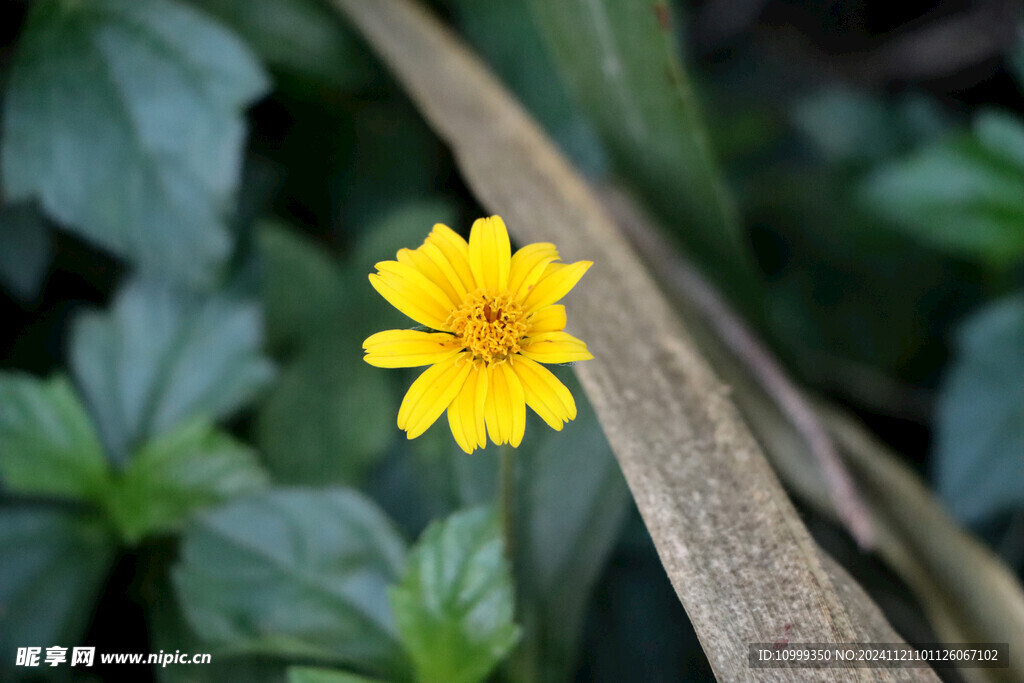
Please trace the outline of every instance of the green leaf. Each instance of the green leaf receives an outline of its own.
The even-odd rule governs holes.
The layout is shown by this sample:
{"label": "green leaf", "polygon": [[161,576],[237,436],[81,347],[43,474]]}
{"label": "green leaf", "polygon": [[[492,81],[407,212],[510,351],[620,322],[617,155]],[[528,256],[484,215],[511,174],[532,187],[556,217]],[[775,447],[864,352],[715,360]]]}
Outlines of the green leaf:
{"label": "green leaf", "polygon": [[[451,0],[458,24],[465,37],[558,143],[580,169],[597,176],[605,175],[608,164],[606,154],[594,129],[580,113],[560,81],[554,64],[548,55],[528,6],[519,0],[490,0],[484,3],[473,0]],[[525,60],[522,55],[531,55]]]}
{"label": "green leaf", "polygon": [[44,381],[22,374],[0,373],[0,473],[6,486],[21,493],[52,494],[92,501],[100,500],[107,484],[108,464],[90,419],[67,380],[60,376]]}
{"label": "green leaf", "polygon": [[379,679],[373,679],[346,672],[329,669],[306,667],[293,667],[288,669],[288,683],[379,683]]}
{"label": "green leaf", "polygon": [[51,258],[51,243],[50,232],[45,220],[31,203],[9,207],[0,208],[0,282],[22,301],[34,300],[40,293]]}
{"label": "green leaf", "polygon": [[198,13],[171,0],[44,0],[34,3],[14,58],[4,104],[2,172],[8,199],[37,199],[48,214],[71,229],[151,272],[194,284],[208,284],[231,249],[231,239],[224,220],[238,183],[241,148],[246,129],[240,110],[266,90],[267,82],[254,58],[235,37]]}
{"label": "green leaf", "polygon": [[149,442],[136,453],[126,469],[117,475],[104,503],[110,517],[126,542],[131,544],[150,534],[175,530],[196,510],[243,494],[256,492],[267,485],[268,479],[252,450],[201,420],[196,420],[185,424]]}
{"label": "green leaf", "polygon": [[861,196],[869,209],[915,235],[922,241],[955,254],[975,258],[996,266],[1010,265],[1024,256],[1024,194],[1020,190],[1024,180],[1024,122],[1005,114],[988,112],[978,116],[972,134],[943,140],[906,159],[885,166],[865,179]]}
{"label": "green leaf", "polygon": [[337,318],[343,315],[345,303],[339,267],[326,251],[283,224],[265,222],[260,226],[258,234],[260,255],[263,262],[263,275],[261,297],[264,304],[268,342],[274,349],[294,347],[306,342],[328,329],[337,326]]}
{"label": "green leaf", "polygon": [[405,544],[381,511],[372,502],[352,490],[280,490],[233,502],[204,514],[193,521],[184,535],[180,561],[172,574],[182,610],[194,631],[225,655],[246,653],[350,664],[376,673],[391,674],[401,671],[404,665],[385,591],[401,574],[405,560]]}
{"label": "green leaf", "polygon": [[262,59],[274,71],[306,81],[323,84],[345,90],[367,86],[377,73],[366,49],[324,4],[315,0],[291,0],[285,3],[274,0],[188,0],[194,5],[231,27]]}
{"label": "green leaf", "polygon": [[606,143],[621,176],[630,179],[659,212],[681,226],[679,234],[708,264],[716,264],[724,272],[745,271],[748,258],[735,207],[726,189],[711,150],[699,106],[685,70],[680,62],[667,2],[622,3],[615,0],[530,0],[529,4],[559,70]]}
{"label": "green leaf", "polygon": [[[207,664],[200,666],[168,666],[154,669],[159,683],[222,683],[226,681],[244,681],[248,683],[286,683],[287,664],[279,660],[248,656],[232,657],[222,656],[218,654]],[[172,598],[154,601],[149,607],[148,619],[150,650],[169,652],[179,651],[192,653],[209,652],[208,644],[202,641],[187,624],[176,601]],[[168,578],[162,577],[152,589],[152,595],[173,596],[175,591]]]}
{"label": "green leaf", "polygon": [[943,112],[935,102],[920,96],[906,96],[897,100],[837,86],[830,86],[798,101],[791,116],[795,127],[810,140],[823,158],[832,163],[851,163],[875,161],[905,151],[910,145],[927,140],[943,132],[947,125]]}
{"label": "green leaf", "polygon": [[0,676],[5,680],[22,680],[26,669],[14,670],[16,648],[25,646],[80,645],[102,583],[110,567],[115,549],[113,538],[96,520],[79,512],[69,512],[39,507],[12,508],[3,506],[0,510],[0,612]]}
{"label": "green leaf", "polygon": [[83,314],[75,322],[72,333],[71,364],[76,379],[87,400],[109,454],[116,463],[125,464],[129,454],[151,438],[171,430],[188,419],[199,416],[212,419],[228,416],[245,404],[272,376],[272,366],[261,353],[262,325],[259,307],[222,296],[200,297],[185,294],[166,285],[148,281],[135,281],[120,291],[110,311]]}
{"label": "green leaf", "polygon": [[514,597],[512,579],[505,555],[498,516],[492,508],[486,507],[461,512],[428,527],[410,554],[406,573],[401,583],[390,591],[390,598],[403,643],[413,662],[420,683],[473,683],[483,680],[519,639],[519,628],[513,623]]}
{"label": "green leaf", "polygon": [[276,481],[294,484],[355,484],[361,482],[369,469],[383,454],[384,447],[395,437],[396,400],[386,373],[363,362],[359,342],[346,335],[335,338],[324,337],[310,344],[293,362],[286,366],[257,414],[257,440]]}
{"label": "green leaf", "polygon": [[938,490],[956,517],[969,522],[980,522],[997,513],[1024,506],[1024,381],[1024,295],[1018,295],[990,305],[966,321],[959,333],[959,352],[942,385],[938,406],[935,455]]}

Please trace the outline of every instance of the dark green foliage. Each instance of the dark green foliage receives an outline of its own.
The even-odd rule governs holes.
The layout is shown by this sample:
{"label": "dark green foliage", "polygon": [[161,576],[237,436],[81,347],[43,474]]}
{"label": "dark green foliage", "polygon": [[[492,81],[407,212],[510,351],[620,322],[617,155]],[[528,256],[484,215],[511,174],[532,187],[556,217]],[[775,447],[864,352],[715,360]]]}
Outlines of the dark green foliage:
{"label": "dark green foliage", "polygon": [[86,312],[75,321],[70,357],[72,369],[98,425],[101,436],[114,463],[123,464],[131,451],[149,438],[162,434],[188,419],[203,415],[210,419],[227,417],[248,401],[272,377],[272,368],[259,349],[262,341],[261,313],[256,306],[224,296],[198,297],[150,279],[130,283],[118,295],[109,313]]}
{"label": "dark green foliage", "polygon": [[750,284],[736,279],[749,276],[747,247],[732,198],[724,186],[702,121],[703,115],[687,72],[679,62],[670,9],[667,3],[644,2],[632,4],[599,0],[595,2],[530,0],[530,6],[560,73],[607,145],[620,175],[634,184],[643,197],[665,217],[679,238],[719,275],[725,277],[729,290]]}
{"label": "dark green foliage", "polygon": [[181,562],[173,575],[182,609],[192,629],[222,654],[250,653],[345,663],[383,673],[396,673],[404,667],[395,626],[384,591],[400,576],[405,564],[405,544],[373,502],[353,491],[341,489],[314,490],[279,490],[235,502],[200,517],[185,533]]}
{"label": "dark green foliage", "polygon": [[0,675],[6,680],[13,680],[15,656],[17,647],[80,644],[99,588],[113,558],[115,548],[114,539],[95,518],[80,511],[49,509],[40,506],[4,507],[0,508],[0,603],[4,608],[0,616]]}
{"label": "dark green foliage", "polygon": [[990,305],[967,320],[960,330],[956,357],[943,383],[938,406],[935,454],[938,489],[953,513],[968,522],[981,522],[999,513],[1020,509],[1024,504],[1024,381],[1024,296],[1018,295]]}
{"label": "dark green foliage", "polygon": [[51,240],[48,227],[43,217],[33,206],[26,204],[0,209],[0,243],[3,247],[0,251],[0,281],[12,294],[21,299],[31,301],[37,297],[42,286],[51,255]]}
{"label": "dark green foliage", "polygon": [[192,421],[154,439],[139,449],[125,469],[116,474],[102,502],[112,522],[126,542],[133,543],[151,534],[178,530],[185,519],[195,510],[264,488],[268,481],[253,452],[247,447],[201,421]]}
{"label": "dark green foliage", "polygon": [[285,78],[298,80],[290,90],[300,90],[302,85],[325,86],[345,90],[366,86],[378,75],[376,67],[358,39],[326,5],[318,0],[293,0],[283,3],[271,0],[187,0],[193,5],[217,19],[233,30],[263,61],[265,65]]}
{"label": "dark green foliage", "polygon": [[46,1],[34,3],[12,67],[5,99],[2,159],[4,191],[10,199],[37,198],[47,213],[64,225],[154,273],[189,283],[209,283],[230,251],[230,237],[224,220],[236,187],[240,165],[238,154],[245,132],[240,110],[265,91],[267,83],[258,65],[237,38],[199,14],[167,0],[101,0],[86,2]]}
{"label": "dark green foliage", "polygon": [[0,452],[0,470],[5,488],[23,493],[39,493],[92,501],[101,500],[108,482],[108,464],[91,420],[67,380],[59,376],[45,382],[29,376],[16,374],[1,374],[0,379]]}
{"label": "dark green foliage", "polygon": [[926,147],[911,157],[884,167],[869,178],[864,187],[864,201],[881,215],[907,230],[923,242],[962,256],[976,258],[994,266],[1006,267],[1020,261],[1024,255],[1024,194],[1020,191],[1024,180],[1024,124],[1019,117],[1004,112],[984,112],[976,118],[972,132],[955,136]]}

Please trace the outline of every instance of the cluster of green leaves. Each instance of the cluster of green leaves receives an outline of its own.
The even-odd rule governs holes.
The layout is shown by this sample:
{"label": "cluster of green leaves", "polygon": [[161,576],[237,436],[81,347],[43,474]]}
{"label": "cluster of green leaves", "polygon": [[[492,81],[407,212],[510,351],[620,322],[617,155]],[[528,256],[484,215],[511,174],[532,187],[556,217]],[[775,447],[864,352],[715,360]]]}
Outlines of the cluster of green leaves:
{"label": "cluster of green leaves", "polygon": [[[26,305],[38,302],[68,233],[115,257],[124,274],[106,309],[77,311],[67,332],[66,368],[44,379],[16,371],[0,373],[0,603],[0,671],[15,678],[13,649],[26,645],[83,644],[99,594],[126,590],[112,570],[126,549],[147,568],[137,591],[148,612],[150,649],[213,652],[214,664],[199,670],[160,669],[160,679],[352,682],[378,680],[481,681],[505,659],[504,676],[516,680],[567,680],[578,662],[589,596],[613,549],[629,505],[625,484],[592,413],[582,404],[579,419],[561,433],[541,436],[535,423],[519,454],[516,562],[508,564],[494,509],[497,453],[492,449],[467,460],[440,427],[411,444],[395,438],[394,411],[412,373],[384,373],[359,362],[361,340],[376,330],[409,325],[365,283],[374,263],[420,241],[434,222],[457,224],[465,208],[434,189],[447,170],[436,140],[387,83],[361,43],[318,1],[252,3],[235,0],[44,0],[32,4],[16,45],[3,99],[0,284]],[[597,137],[567,106],[546,100],[550,63],[522,79],[571,147],[595,169],[605,164]],[[275,121],[255,116],[258,137],[247,146],[245,110],[268,93],[309,125],[276,140]],[[521,5],[461,8],[467,31],[486,32],[512,15],[539,52],[542,41]],[[275,192],[311,208],[322,234],[316,240],[264,208]],[[321,148],[342,159],[309,164]]]}
{"label": "cluster of green leaves", "polygon": [[[983,111],[975,116],[970,129],[952,133],[913,151],[908,157],[884,164],[867,176],[861,189],[862,199],[883,218],[931,247],[980,264],[998,284],[995,294],[1015,291],[1013,271],[1024,262],[1024,117],[1001,111]],[[997,515],[1024,509],[1024,394],[1017,379],[1024,370],[1024,308],[1021,304],[1020,280],[1016,280],[1016,292],[984,305],[959,325],[955,355],[940,388],[936,416],[935,473],[938,489],[954,514],[968,522],[981,523]]]}
{"label": "cluster of green leaves", "polygon": [[[844,89],[831,89],[798,99],[791,109],[792,128],[812,152],[810,160],[787,160],[774,178],[759,175],[751,185],[763,195],[762,214],[773,226],[795,217],[820,231],[796,242],[805,254],[781,267],[776,279],[783,308],[776,317],[795,327],[775,327],[791,348],[812,348],[814,362],[838,375],[855,371],[855,365],[844,371],[835,351],[909,382],[938,381],[932,469],[939,492],[956,516],[975,525],[1024,508],[1024,402],[1014,375],[1019,372],[1024,314],[1019,305],[1024,246],[1024,119],[1016,112],[986,109],[961,122],[924,96],[908,96],[896,101]],[[948,366],[943,342],[954,336],[952,361]],[[841,322],[840,334],[823,338],[821,332]],[[829,318],[813,313],[826,304]]]}
{"label": "cluster of green leaves", "polygon": [[[18,372],[0,372],[0,471],[9,499],[0,514],[4,542],[0,546],[0,572],[4,576],[0,599],[19,608],[4,610],[0,648],[9,667],[14,646],[31,641],[51,643],[78,636],[119,544],[134,545],[147,536],[177,532],[192,514],[213,504],[266,488],[269,479],[252,450],[215,425],[213,419],[233,414],[253,398],[272,376],[271,364],[260,352],[261,335],[258,311],[249,304],[221,296],[198,299],[150,281],[132,281],[120,293],[109,312],[80,314],[71,336],[71,368],[75,385],[62,373],[45,380]],[[56,592],[46,583],[66,578]],[[51,610],[40,604],[57,596]],[[80,564],[72,559],[82,553],[89,558]],[[19,498],[31,497],[32,502],[17,506]]]}
{"label": "cluster of green leaves", "polygon": [[[494,513],[483,507],[460,512],[430,528],[412,551],[376,504],[352,488],[288,489],[284,484],[357,484],[392,441],[395,394],[385,375],[359,362],[359,341],[378,323],[364,282],[368,263],[422,238],[425,225],[454,219],[450,205],[426,202],[384,217],[364,230],[373,237],[342,264],[280,225],[260,225],[250,253],[238,199],[246,138],[245,108],[270,89],[263,64],[273,69],[284,91],[360,89],[377,75],[370,58],[322,5],[311,0],[281,8],[236,2],[196,2],[198,10],[173,0],[41,1],[29,8],[6,83],[0,151],[5,202],[0,214],[0,282],[24,302],[37,300],[51,263],[54,227],[77,235],[118,257],[132,271],[107,310],[79,312],[69,330],[67,372],[42,379],[19,372],[0,372],[0,469],[5,495],[0,512],[0,669],[11,676],[16,646],[82,643],[98,595],[121,548],[144,548],[156,538],[181,536],[181,556],[152,611],[152,641],[172,649],[215,650],[226,663],[210,670],[212,678],[250,669],[283,679],[290,660],[343,665],[398,679],[478,681],[516,644],[511,578]],[[254,430],[261,454],[221,424],[259,401]],[[339,671],[293,668],[289,680],[358,680]],[[264,322],[282,367],[276,372],[264,349]],[[247,654],[275,657],[273,667],[253,664]],[[376,189],[368,205],[379,206],[385,195]]]}
{"label": "cluster of green leaves", "polygon": [[[351,489],[317,489],[281,489],[224,506],[198,519],[185,536],[181,560],[173,575],[185,620],[202,640],[224,657],[251,654],[356,667],[389,680],[408,680],[410,663],[418,681],[481,681],[519,638],[512,617],[512,585],[495,512],[487,507],[465,510],[431,526],[411,550],[376,503]],[[318,675],[330,680],[333,671],[304,672],[291,676]]]}

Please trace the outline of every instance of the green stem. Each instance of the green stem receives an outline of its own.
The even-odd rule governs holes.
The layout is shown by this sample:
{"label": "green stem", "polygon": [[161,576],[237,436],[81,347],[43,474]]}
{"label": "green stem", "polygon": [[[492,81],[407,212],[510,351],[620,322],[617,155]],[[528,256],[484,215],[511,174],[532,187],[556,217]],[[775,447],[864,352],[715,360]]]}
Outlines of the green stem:
{"label": "green stem", "polygon": [[514,561],[516,545],[516,517],[515,513],[516,503],[515,496],[516,480],[516,449],[508,445],[501,446],[499,470],[498,494],[503,535],[505,547],[505,554],[510,564],[514,566]]}

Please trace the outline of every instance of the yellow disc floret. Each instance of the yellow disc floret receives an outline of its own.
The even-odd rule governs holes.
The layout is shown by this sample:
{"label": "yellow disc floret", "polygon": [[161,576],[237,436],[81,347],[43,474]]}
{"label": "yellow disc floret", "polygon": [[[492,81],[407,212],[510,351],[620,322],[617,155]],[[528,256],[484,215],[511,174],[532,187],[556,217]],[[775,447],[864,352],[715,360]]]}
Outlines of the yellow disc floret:
{"label": "yellow disc floret", "polygon": [[480,360],[487,364],[501,362],[520,351],[520,342],[526,335],[528,327],[522,306],[509,295],[483,290],[476,290],[465,297],[462,303],[448,318],[447,325],[468,351],[472,353],[474,360]]}

